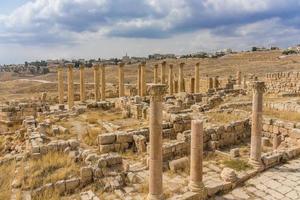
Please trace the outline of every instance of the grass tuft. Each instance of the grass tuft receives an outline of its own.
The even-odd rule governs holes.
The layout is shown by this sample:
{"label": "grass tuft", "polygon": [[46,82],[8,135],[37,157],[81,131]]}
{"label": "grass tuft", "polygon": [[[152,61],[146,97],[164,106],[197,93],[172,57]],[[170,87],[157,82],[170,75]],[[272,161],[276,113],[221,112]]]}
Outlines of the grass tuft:
{"label": "grass tuft", "polygon": [[25,175],[25,186],[31,188],[36,188],[45,184],[50,183],[54,183],[59,180],[67,179],[76,176],[74,175],[79,175],[79,170],[80,166],[76,163],[67,155],[61,152],[49,152],[48,154],[44,155],[41,159],[37,160],[31,160],[29,163],[29,168]]}
{"label": "grass tuft", "polygon": [[239,160],[226,160],[224,161],[223,162],[223,163],[226,167],[231,168],[237,171],[244,171],[248,169],[250,169],[253,167],[246,162],[247,161]]}
{"label": "grass tuft", "polygon": [[11,195],[11,184],[14,178],[15,164],[15,162],[13,161],[4,164],[0,166],[0,199],[10,199]]}

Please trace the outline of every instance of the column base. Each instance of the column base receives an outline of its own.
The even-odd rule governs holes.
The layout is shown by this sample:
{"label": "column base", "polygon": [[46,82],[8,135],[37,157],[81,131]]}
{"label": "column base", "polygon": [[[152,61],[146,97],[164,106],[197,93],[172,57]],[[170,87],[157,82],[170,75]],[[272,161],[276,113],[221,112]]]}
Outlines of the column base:
{"label": "column base", "polygon": [[261,171],[264,169],[264,166],[262,162],[260,161],[254,160],[250,158],[249,160],[249,164],[250,164],[255,168]]}
{"label": "column base", "polygon": [[157,195],[152,194],[148,194],[147,200],[163,200],[164,198],[163,194]]}
{"label": "column base", "polygon": [[191,181],[190,180],[188,187],[191,192],[199,193],[200,194],[200,198],[201,200],[206,198],[207,194],[207,190],[204,185],[203,182],[195,183],[197,182]]}

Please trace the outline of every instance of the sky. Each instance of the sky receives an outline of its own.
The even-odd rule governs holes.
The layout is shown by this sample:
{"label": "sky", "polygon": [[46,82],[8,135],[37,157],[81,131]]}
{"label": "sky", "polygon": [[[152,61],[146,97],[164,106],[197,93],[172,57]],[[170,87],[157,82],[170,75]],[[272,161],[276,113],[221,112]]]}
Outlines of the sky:
{"label": "sky", "polygon": [[184,54],[202,51],[215,51],[220,49],[229,48],[236,50],[242,50],[249,49],[253,46],[272,46],[287,47],[300,43],[300,0],[0,0],[0,64],[22,63],[29,61],[45,59],[102,58],[121,57],[127,53],[130,56],[144,56],[155,53],[167,53]]}

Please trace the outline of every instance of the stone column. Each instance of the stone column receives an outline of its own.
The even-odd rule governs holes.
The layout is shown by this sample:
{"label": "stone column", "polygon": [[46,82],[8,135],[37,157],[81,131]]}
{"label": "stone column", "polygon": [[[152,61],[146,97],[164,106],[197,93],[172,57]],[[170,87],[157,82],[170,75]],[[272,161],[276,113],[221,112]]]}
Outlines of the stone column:
{"label": "stone column", "polygon": [[178,93],[178,80],[174,80],[174,92],[177,93]]}
{"label": "stone column", "polygon": [[173,72],[173,66],[171,63],[169,66],[169,75],[168,79],[169,89],[169,95],[173,95],[174,91],[173,86],[174,82],[173,84],[174,81],[173,80],[174,77]]}
{"label": "stone column", "polygon": [[194,91],[195,87],[195,79],[196,78],[192,77],[190,79],[190,93],[195,93],[195,89]]}
{"label": "stone column", "polygon": [[241,85],[241,73],[239,70],[237,73],[237,78],[236,76],[237,82],[236,84],[238,85]]}
{"label": "stone column", "polygon": [[252,118],[251,139],[250,161],[251,164],[258,168],[262,168],[263,166],[261,159],[261,139],[262,123],[262,119],[263,99],[263,95],[265,88],[265,83],[260,81],[256,81],[255,83],[254,81],[252,87],[253,91],[253,99],[252,114]]}
{"label": "stone column", "polygon": [[281,138],[280,135],[276,134],[274,134],[273,137],[273,143],[272,141],[273,150],[277,150],[277,149],[281,142]]}
{"label": "stone column", "polygon": [[184,84],[184,78],[183,75],[184,77],[183,72],[184,63],[180,63],[179,70],[179,92],[184,92],[185,91]]}
{"label": "stone column", "polygon": [[195,93],[199,93],[200,91],[200,77],[199,73],[200,71],[199,67],[200,69],[199,65],[201,64],[197,63],[196,62],[195,69],[195,87],[194,89]]}
{"label": "stone column", "polygon": [[106,68],[105,64],[102,64],[101,67],[101,101],[105,101],[106,97],[105,98],[106,93],[105,95],[106,87],[105,72],[105,66]]}
{"label": "stone column", "polygon": [[217,75],[215,78],[214,76],[213,84],[213,88],[218,89],[219,87],[219,83]]}
{"label": "stone column", "polygon": [[208,79],[208,90],[213,89],[213,80],[210,76]]}
{"label": "stone column", "polygon": [[157,84],[158,82],[158,64],[155,64],[154,67],[154,83]]}
{"label": "stone column", "polygon": [[165,84],[166,82],[166,61],[163,61],[161,65],[161,84]]}
{"label": "stone column", "polygon": [[64,104],[64,85],[63,74],[63,70],[62,66],[59,66],[57,70],[58,74],[58,90],[59,100],[59,104]]}
{"label": "stone column", "polygon": [[146,75],[145,77],[146,71],[146,64],[147,63],[143,62],[141,64],[141,95],[139,96],[145,96],[146,94]]}
{"label": "stone column", "polygon": [[246,75],[244,75],[243,80],[243,89],[247,89],[247,84],[246,79],[247,79]]}
{"label": "stone column", "polygon": [[100,79],[99,68],[99,64],[94,64],[94,92],[95,100],[96,102],[100,101]]}
{"label": "stone column", "polygon": [[119,63],[119,74],[118,72],[119,80],[119,97],[123,97],[124,95],[124,63],[120,62],[122,63]]}
{"label": "stone column", "polygon": [[80,100],[81,102],[85,102],[85,85],[84,70],[84,65],[80,65]]}
{"label": "stone column", "polygon": [[141,88],[142,90],[141,83],[141,66],[139,63],[138,68],[138,74],[137,83],[138,95],[141,96],[142,95]]}
{"label": "stone column", "polygon": [[149,144],[150,144],[149,167],[149,189],[148,200],[159,200],[163,199],[163,187],[162,178],[163,174],[162,145],[162,116],[163,104],[162,106],[163,96],[166,91],[166,86],[163,84],[152,84],[149,89],[150,99],[150,120],[149,124],[150,128],[150,139]]}
{"label": "stone column", "polygon": [[202,180],[203,172],[203,122],[199,120],[192,120],[191,125],[191,145],[190,156],[191,154],[190,161],[190,176],[189,187],[190,191],[200,193],[201,195],[201,199],[203,199],[205,195],[204,189],[203,178]]}
{"label": "stone column", "polygon": [[73,75],[73,64],[67,64],[68,70],[68,105],[69,109],[72,109],[74,106],[74,90]]}

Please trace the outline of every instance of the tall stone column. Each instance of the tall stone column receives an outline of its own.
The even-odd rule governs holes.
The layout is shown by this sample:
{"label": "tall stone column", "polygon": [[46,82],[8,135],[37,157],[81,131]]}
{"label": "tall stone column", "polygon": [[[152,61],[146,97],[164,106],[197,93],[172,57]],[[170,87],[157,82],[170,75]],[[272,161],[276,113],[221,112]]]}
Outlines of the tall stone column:
{"label": "tall stone column", "polygon": [[81,102],[85,102],[86,98],[85,100],[85,85],[84,70],[84,65],[80,65],[80,100]]}
{"label": "tall stone column", "polygon": [[195,93],[199,93],[200,91],[200,77],[199,73],[200,71],[200,67],[199,65],[201,64],[197,63],[196,62],[195,69],[195,87],[194,89]]}
{"label": "tall stone column", "polygon": [[237,82],[236,84],[238,85],[241,85],[241,73],[239,70],[237,73],[237,78],[236,76]]}
{"label": "tall stone column", "polygon": [[100,80],[99,65],[100,64],[96,63],[94,65],[94,92],[95,100],[96,102],[100,101]]}
{"label": "tall stone column", "polygon": [[155,64],[154,67],[154,83],[157,84],[158,82],[158,64]]}
{"label": "tall stone column", "polygon": [[174,92],[177,93],[178,93],[178,80],[174,80]]}
{"label": "tall stone column", "polygon": [[174,78],[173,71],[173,66],[171,63],[169,66],[169,75],[168,79],[169,89],[169,95],[173,95],[174,92],[173,83],[174,85],[173,81],[174,83],[173,78]]}
{"label": "tall stone column", "polygon": [[149,124],[150,128],[150,142],[149,140],[150,145],[149,166],[149,189],[148,200],[159,200],[163,199],[163,187],[162,178],[163,174],[162,145],[162,113],[163,107],[162,103],[163,99],[163,96],[166,92],[166,86],[163,84],[152,84],[149,89],[150,99],[150,120]]}
{"label": "tall stone column", "polygon": [[141,72],[142,71],[141,68],[142,68],[140,63],[138,66],[138,74],[137,72],[138,76],[137,81],[138,95],[141,96],[142,96],[142,91],[141,88],[142,90],[141,81],[141,75],[142,77]]}
{"label": "tall stone column", "polygon": [[205,190],[203,182],[203,131],[204,133],[203,126],[203,122],[199,120],[192,120],[191,125],[191,147],[190,156],[191,154],[190,161],[190,176],[189,187],[190,191],[197,192],[201,194],[201,199],[203,199],[205,195]]}
{"label": "tall stone column", "polygon": [[252,118],[251,139],[251,144],[250,159],[250,163],[256,167],[258,168],[262,168],[263,166],[261,159],[261,142],[262,120],[263,100],[263,94],[265,90],[265,83],[260,81],[255,81],[252,86],[253,92],[253,99],[252,114]]}
{"label": "tall stone column", "polygon": [[219,87],[219,85],[218,76],[217,76],[215,77],[214,78],[213,83],[213,87],[216,89],[220,88]]}
{"label": "tall stone column", "polygon": [[73,64],[67,64],[68,70],[68,105],[69,109],[72,109],[74,106],[74,90],[73,75]]}
{"label": "tall stone column", "polygon": [[243,77],[243,89],[247,89],[247,84],[246,79],[247,81],[247,76],[245,74]]}
{"label": "tall stone column", "polygon": [[210,76],[208,79],[208,90],[213,89],[213,80]]}
{"label": "tall stone column", "polygon": [[184,81],[183,68],[185,63],[180,63],[179,70],[179,92],[184,92],[185,90],[184,85]]}
{"label": "tall stone column", "polygon": [[102,64],[101,67],[101,101],[105,101],[106,97],[105,98],[106,93],[105,95],[106,87],[105,68],[106,67],[105,64]]}
{"label": "tall stone column", "polygon": [[120,62],[122,63],[119,63],[119,74],[118,72],[119,80],[119,97],[123,97],[124,95],[124,63]]}
{"label": "tall stone column", "polygon": [[143,62],[141,64],[141,95],[139,96],[145,96],[146,94],[146,64],[147,63]]}
{"label": "tall stone column", "polygon": [[195,93],[195,89],[194,91],[195,87],[195,79],[196,78],[192,77],[190,79],[190,93],[193,93],[191,94]]}
{"label": "tall stone column", "polygon": [[161,65],[161,84],[165,84],[166,82],[166,61],[163,61]]}
{"label": "tall stone column", "polygon": [[57,70],[58,74],[58,90],[59,100],[59,104],[64,104],[64,85],[63,74],[63,70],[62,66],[59,66]]}

